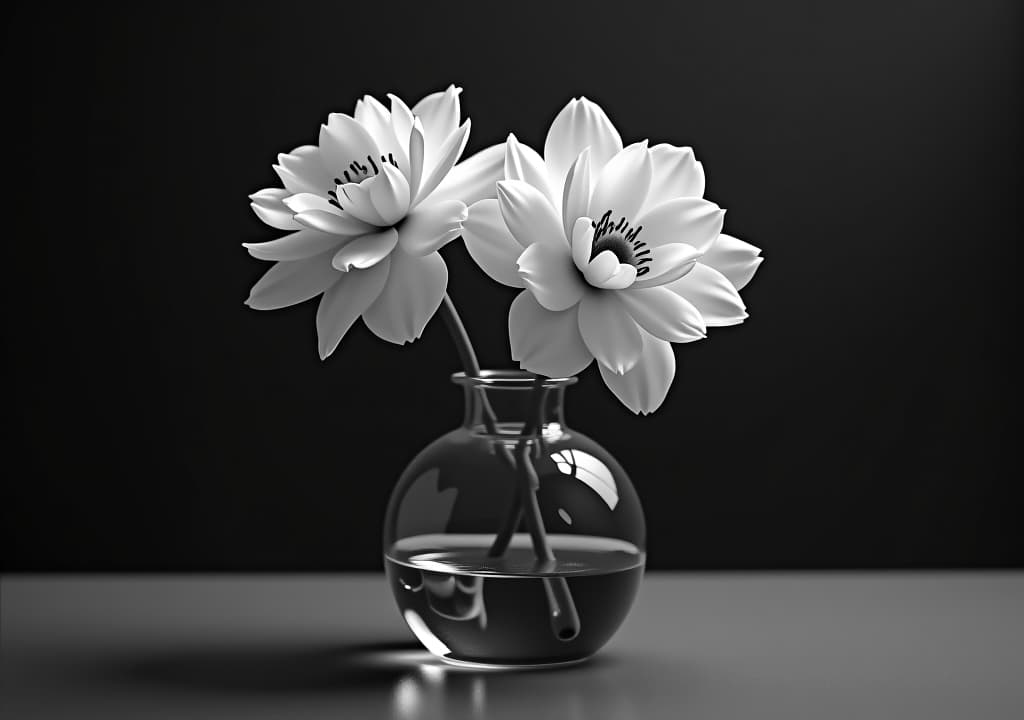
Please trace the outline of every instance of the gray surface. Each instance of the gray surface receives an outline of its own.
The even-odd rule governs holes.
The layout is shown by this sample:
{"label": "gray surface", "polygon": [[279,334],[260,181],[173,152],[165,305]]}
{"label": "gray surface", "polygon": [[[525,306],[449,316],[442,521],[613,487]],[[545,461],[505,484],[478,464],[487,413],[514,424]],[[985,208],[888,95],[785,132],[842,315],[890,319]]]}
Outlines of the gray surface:
{"label": "gray surface", "polygon": [[470,672],[433,662],[416,647],[393,606],[382,576],[296,577],[53,578],[9,577],[2,579],[0,642],[1,711],[5,718],[229,717],[422,718],[442,717],[575,718],[928,718],[1024,718],[1024,574],[648,575],[631,617],[609,646],[589,664],[552,672]]}

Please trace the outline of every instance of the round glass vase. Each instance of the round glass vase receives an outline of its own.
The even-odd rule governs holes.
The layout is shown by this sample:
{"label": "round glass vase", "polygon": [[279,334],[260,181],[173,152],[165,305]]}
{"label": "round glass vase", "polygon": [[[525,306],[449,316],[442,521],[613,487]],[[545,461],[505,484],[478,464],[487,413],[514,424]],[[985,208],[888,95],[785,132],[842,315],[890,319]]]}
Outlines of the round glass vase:
{"label": "round glass vase", "polygon": [[479,376],[452,375],[466,396],[463,425],[430,443],[407,466],[391,495],[384,526],[384,561],[391,590],[410,629],[430,652],[449,662],[494,666],[534,666],[576,662],[591,656],[609,640],[626,617],[639,588],[645,564],[645,523],[638,497],[625,471],[609,452],[592,439],[567,427],[563,412],[564,394],[577,378],[541,379],[519,371],[482,371]]}

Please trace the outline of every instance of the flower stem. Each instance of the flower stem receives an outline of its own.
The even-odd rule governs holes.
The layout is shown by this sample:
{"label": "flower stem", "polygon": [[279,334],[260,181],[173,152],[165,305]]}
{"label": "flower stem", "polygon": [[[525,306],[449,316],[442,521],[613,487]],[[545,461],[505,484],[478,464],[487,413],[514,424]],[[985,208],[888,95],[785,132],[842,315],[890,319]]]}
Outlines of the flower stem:
{"label": "flower stem", "polygon": [[[504,554],[512,538],[522,519],[523,513],[523,507],[518,491],[514,496],[504,521],[496,536],[488,553],[490,557],[499,557]],[[536,442],[535,451],[538,459],[542,456],[545,444],[540,430],[543,425],[543,410],[547,395],[547,389],[545,388],[538,402],[531,403],[531,414],[536,418],[537,428],[534,433]]]}
{"label": "flower stem", "polygon": [[[466,377],[480,377],[481,371],[478,360],[464,324],[459,315],[450,296],[446,293],[443,299],[441,307],[445,323],[460,358]],[[495,434],[495,414],[482,387],[479,394],[483,411],[483,421],[489,434]],[[514,461],[506,451],[508,461],[514,466]]]}
{"label": "flower stem", "polygon": [[[531,409],[516,447],[516,454],[520,471],[521,512],[525,518],[535,554],[544,570],[554,570],[555,557],[549,545],[536,494],[539,484],[539,478],[533,464],[531,442],[541,443],[541,412],[546,393],[543,376],[536,375],[531,400]],[[580,620],[566,578],[552,576],[542,578],[548,602],[552,629],[559,640],[570,641],[578,635],[580,628]]]}
{"label": "flower stem", "polygon": [[473,347],[465,327],[449,295],[445,293],[441,307],[444,320],[460,358],[462,365],[467,376],[480,376],[480,367]]}
{"label": "flower stem", "polygon": [[[478,377],[482,374],[479,363],[467,331],[450,296],[446,293],[443,299],[441,307],[444,321],[461,360],[466,377]],[[483,387],[476,389],[481,403],[483,423],[488,434],[492,436],[496,436],[496,416]],[[496,453],[500,455],[511,470],[515,472],[516,464],[509,449],[501,441],[495,441],[492,445]],[[514,524],[519,524],[517,519]]]}
{"label": "flower stem", "polygon": [[[551,569],[556,559],[548,542],[536,495],[539,479],[531,458],[531,441],[535,441],[539,452],[541,448],[542,411],[546,393],[543,376],[536,375],[531,398],[531,407],[516,446],[517,462],[505,443],[500,440],[493,441],[493,447],[520,479],[520,487],[509,513],[488,554],[493,557],[503,555],[520,521],[524,516],[537,559],[545,569]],[[558,639],[569,642],[579,634],[580,620],[566,580],[561,577],[543,577],[543,582],[548,602],[552,629]],[[458,352],[467,376],[480,377],[480,368],[476,355],[464,325],[450,297],[446,294],[442,302],[443,318]],[[496,417],[483,388],[478,388],[485,428],[493,437],[496,433]]]}

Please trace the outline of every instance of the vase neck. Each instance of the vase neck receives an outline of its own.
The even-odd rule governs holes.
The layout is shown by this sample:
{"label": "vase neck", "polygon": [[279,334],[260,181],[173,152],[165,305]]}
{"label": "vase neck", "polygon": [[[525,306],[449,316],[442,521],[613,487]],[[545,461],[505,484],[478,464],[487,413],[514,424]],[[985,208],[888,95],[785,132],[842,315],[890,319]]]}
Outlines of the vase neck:
{"label": "vase neck", "polygon": [[545,379],[538,389],[534,375],[517,371],[482,371],[479,377],[467,377],[461,372],[452,377],[454,381],[463,386],[465,402],[463,426],[477,433],[507,437],[519,435],[525,426],[535,423],[539,425],[543,434],[564,430],[566,426],[564,414],[564,399],[566,387],[575,382],[576,378]]}

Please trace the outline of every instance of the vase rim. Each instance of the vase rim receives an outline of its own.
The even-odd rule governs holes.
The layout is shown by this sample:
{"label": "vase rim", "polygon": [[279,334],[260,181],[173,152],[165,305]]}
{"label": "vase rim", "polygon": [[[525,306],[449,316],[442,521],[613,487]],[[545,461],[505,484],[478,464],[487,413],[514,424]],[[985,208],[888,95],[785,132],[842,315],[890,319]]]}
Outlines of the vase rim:
{"label": "vase rim", "polygon": [[[468,375],[464,372],[457,372],[450,375],[453,383],[465,385],[514,389],[530,389],[534,384],[536,375],[527,371],[510,369],[495,370],[487,369],[473,375]],[[542,387],[549,388],[565,387],[579,381],[575,375],[561,378],[544,378]]]}

